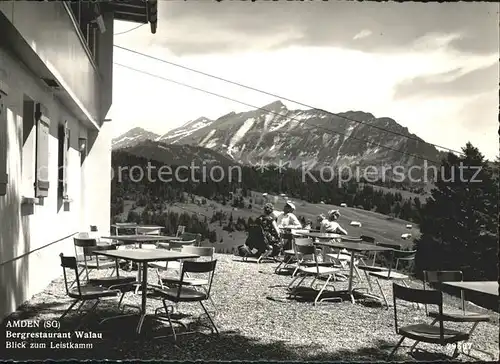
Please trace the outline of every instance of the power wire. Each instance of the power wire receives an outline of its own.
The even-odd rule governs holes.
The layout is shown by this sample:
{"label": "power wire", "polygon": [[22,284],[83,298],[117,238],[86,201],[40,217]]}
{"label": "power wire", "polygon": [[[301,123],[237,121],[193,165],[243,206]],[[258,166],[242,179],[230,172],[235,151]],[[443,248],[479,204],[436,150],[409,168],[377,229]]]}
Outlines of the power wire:
{"label": "power wire", "polygon": [[265,109],[264,107],[260,107],[222,95],[206,90],[199,88],[177,81],[141,70],[115,62],[114,64],[131,70],[140,73],[169,82],[205,93],[250,107],[261,110],[296,121],[299,123],[307,125],[314,129],[318,129],[323,130],[329,133],[335,133],[344,136],[346,139],[349,138],[361,141],[373,145],[390,150],[419,159],[437,164],[441,163],[413,154],[409,153],[373,142],[337,131],[325,128],[320,126],[308,124],[307,122],[296,118],[284,115],[274,111]]}
{"label": "power wire", "polygon": [[145,25],[146,25],[146,23],[142,23],[144,24],[141,24],[128,30],[114,34],[112,35],[116,36],[128,33],[133,31]]}
{"label": "power wire", "polygon": [[[297,104],[311,109],[315,109],[346,120],[362,124],[367,126],[373,128],[406,138],[420,142],[424,141],[417,137],[410,136],[394,131],[389,130],[385,128],[370,124],[365,121],[358,120],[325,110],[306,104],[272,93],[233,81],[185,66],[140,52],[127,48],[115,44],[114,47],[139,55],[167,64],[212,78],[260,93]],[[463,154],[463,152],[454,150],[446,147],[431,143],[426,143],[438,148],[444,149],[454,153]],[[367,121],[375,120],[377,118],[374,118]]]}

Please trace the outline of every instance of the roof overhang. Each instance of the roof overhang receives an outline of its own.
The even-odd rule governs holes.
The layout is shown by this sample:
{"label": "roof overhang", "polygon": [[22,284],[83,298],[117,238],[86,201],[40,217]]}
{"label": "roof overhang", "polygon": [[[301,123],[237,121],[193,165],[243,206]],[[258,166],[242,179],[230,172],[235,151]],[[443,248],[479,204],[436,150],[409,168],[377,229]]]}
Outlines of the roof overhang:
{"label": "roof overhang", "polygon": [[114,13],[114,19],[118,20],[144,24],[149,23],[152,33],[155,34],[157,27],[157,0],[113,0],[106,4]]}

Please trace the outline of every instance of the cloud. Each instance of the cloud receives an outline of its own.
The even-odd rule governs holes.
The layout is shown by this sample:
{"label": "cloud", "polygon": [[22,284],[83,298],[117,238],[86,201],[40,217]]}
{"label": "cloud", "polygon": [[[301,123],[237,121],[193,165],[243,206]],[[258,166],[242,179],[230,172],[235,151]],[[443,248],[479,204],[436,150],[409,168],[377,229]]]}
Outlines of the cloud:
{"label": "cloud", "polygon": [[363,29],[353,37],[353,40],[365,38],[373,34],[371,30]]}
{"label": "cloud", "polygon": [[[178,55],[244,51],[255,42],[259,44],[263,38],[271,36],[283,40],[272,45],[276,48],[286,47],[291,44],[310,46],[337,46],[370,52],[387,52],[404,50],[416,40],[430,34],[460,34],[447,44],[457,51],[480,54],[498,53],[498,5],[493,3],[403,3],[389,2],[385,3],[367,2],[292,2],[288,1],[272,2],[243,2],[239,1],[207,2],[198,1],[186,2],[159,2],[159,29],[156,35],[150,37],[152,43],[159,43]],[[360,37],[360,30],[371,30],[371,36]],[[223,33],[235,35],[228,38]],[[263,48],[271,46],[264,42]],[[207,38],[213,40],[207,44]],[[238,39],[243,34],[244,40]]]}
{"label": "cloud", "polygon": [[394,89],[394,99],[399,99],[419,97],[454,97],[469,96],[486,92],[494,92],[498,87],[499,74],[498,73],[498,63],[496,62],[489,66],[471,70],[465,70],[462,68],[458,68],[445,72],[420,76],[405,80],[396,85]]}

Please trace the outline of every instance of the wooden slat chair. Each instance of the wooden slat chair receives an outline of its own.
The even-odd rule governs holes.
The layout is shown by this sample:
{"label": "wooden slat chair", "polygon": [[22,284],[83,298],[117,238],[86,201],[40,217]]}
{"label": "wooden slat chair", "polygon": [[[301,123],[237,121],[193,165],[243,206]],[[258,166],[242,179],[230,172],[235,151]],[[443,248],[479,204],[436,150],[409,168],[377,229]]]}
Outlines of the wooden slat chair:
{"label": "wooden slat chair", "polygon": [[[448,344],[455,344],[469,339],[469,334],[467,333],[445,328],[443,320],[443,305],[442,292],[434,290],[425,290],[406,287],[393,283],[393,293],[394,315],[395,331],[401,338],[388,357],[389,361],[405,339],[408,338],[422,342],[437,344],[444,346]],[[431,305],[436,305],[438,308],[438,318],[439,326],[423,323],[407,325],[402,327],[399,327],[397,311],[397,300],[402,300],[418,304]]]}
{"label": "wooden slat chair", "polygon": [[[428,311],[427,305],[425,305],[425,311],[428,316],[435,319],[430,325],[435,325],[440,319],[444,321],[462,323],[472,323],[473,325],[468,334],[470,337],[480,322],[489,322],[491,318],[489,315],[474,312],[466,311],[465,298],[464,290],[461,290],[461,310],[448,310],[440,315],[439,312],[433,311]],[[423,289],[426,290],[426,284],[428,283],[440,285],[440,283],[447,281],[452,282],[458,282],[463,280],[463,271],[424,271]],[[458,355],[458,345],[456,346],[453,356],[454,357]],[[410,350],[413,350],[418,345],[419,341],[416,341]]]}
{"label": "wooden slat chair", "polygon": [[[296,276],[293,278],[288,287],[289,297],[295,297],[300,292],[299,288],[303,282],[307,277],[314,277],[314,278],[309,287],[313,288],[314,284],[318,279],[327,277],[325,281],[315,298],[314,303],[315,306],[319,302],[333,299],[327,298],[321,299],[321,296],[332,279],[335,281],[335,276],[340,270],[340,268],[329,266],[320,265],[318,261],[318,249],[315,247],[310,239],[305,238],[301,239],[295,239],[295,245],[294,245],[297,263]],[[299,283],[294,286],[294,283],[300,279]],[[333,300],[340,300],[340,298],[334,298]],[[332,284],[331,287],[335,288]]]}
{"label": "wooden slat chair", "polygon": [[[63,313],[59,319],[62,320],[71,310],[76,304],[80,302],[76,312],[80,311],[84,304],[89,301],[95,300],[94,304],[80,320],[78,327],[80,327],[84,319],[94,312],[99,303],[101,298],[116,297],[122,293],[119,289],[111,289],[90,284],[82,284],[79,277],[77,261],[75,257],[64,256],[61,252],[60,256],[61,260],[61,265],[63,268],[64,282],[67,295],[74,300],[67,310]],[[76,284],[76,288],[68,283],[67,269],[74,271]]]}
{"label": "wooden slat chair", "polygon": [[[75,237],[74,240],[75,257],[76,257],[78,266],[82,267],[82,269],[79,273],[79,277],[85,271],[87,282],[89,279],[89,270],[97,270],[113,268],[112,275],[116,267],[115,262],[109,258],[103,257],[97,257],[93,252],[98,249],[109,249],[113,244],[99,244],[98,246],[96,239],[85,237],[85,234],[80,234],[79,237]],[[80,255],[78,252],[79,248],[81,251]]]}
{"label": "wooden slat chair", "polygon": [[[219,335],[219,331],[214,322],[209,312],[206,308],[203,302],[209,299],[213,281],[217,260],[207,261],[191,261],[187,260],[183,262],[180,280],[176,283],[174,288],[163,289],[160,287],[153,287],[152,297],[161,299],[163,304],[163,308],[158,308],[155,312],[158,318],[167,320],[173,333],[174,342],[176,342],[178,334],[174,328],[173,323],[177,323],[184,327],[187,331],[186,325],[179,321],[174,321],[171,317],[174,307],[166,303],[169,301],[178,304],[184,302],[199,302],[205,314],[209,320],[211,325],[210,327],[211,331]],[[203,292],[192,287],[185,279],[186,274],[197,274],[204,273],[209,274],[207,289]],[[187,334],[193,332],[185,332],[181,334]],[[159,312],[164,310],[165,314]],[[170,307],[171,312],[168,311]]]}

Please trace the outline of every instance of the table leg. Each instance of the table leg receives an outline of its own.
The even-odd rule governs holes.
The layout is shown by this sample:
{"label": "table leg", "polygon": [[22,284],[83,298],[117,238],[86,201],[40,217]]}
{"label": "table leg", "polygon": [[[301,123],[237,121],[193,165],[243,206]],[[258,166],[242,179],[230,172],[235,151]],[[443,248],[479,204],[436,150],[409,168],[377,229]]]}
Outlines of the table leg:
{"label": "table leg", "polygon": [[141,276],[142,276],[141,272],[142,264],[139,265],[138,263],[137,279],[138,282],[142,282]]}
{"label": "table leg", "polygon": [[350,258],[351,259],[350,264],[349,275],[348,292],[351,299],[352,303],[356,303],[355,302],[352,290],[353,281],[354,261],[355,252],[353,251],[351,251]]}
{"label": "table leg", "polygon": [[148,265],[146,262],[142,262],[144,263],[141,263],[143,273],[142,276],[142,282],[141,286],[142,293],[141,314],[141,315],[137,328],[137,334],[140,334],[144,320],[146,316],[146,312],[147,290],[147,273]]}

